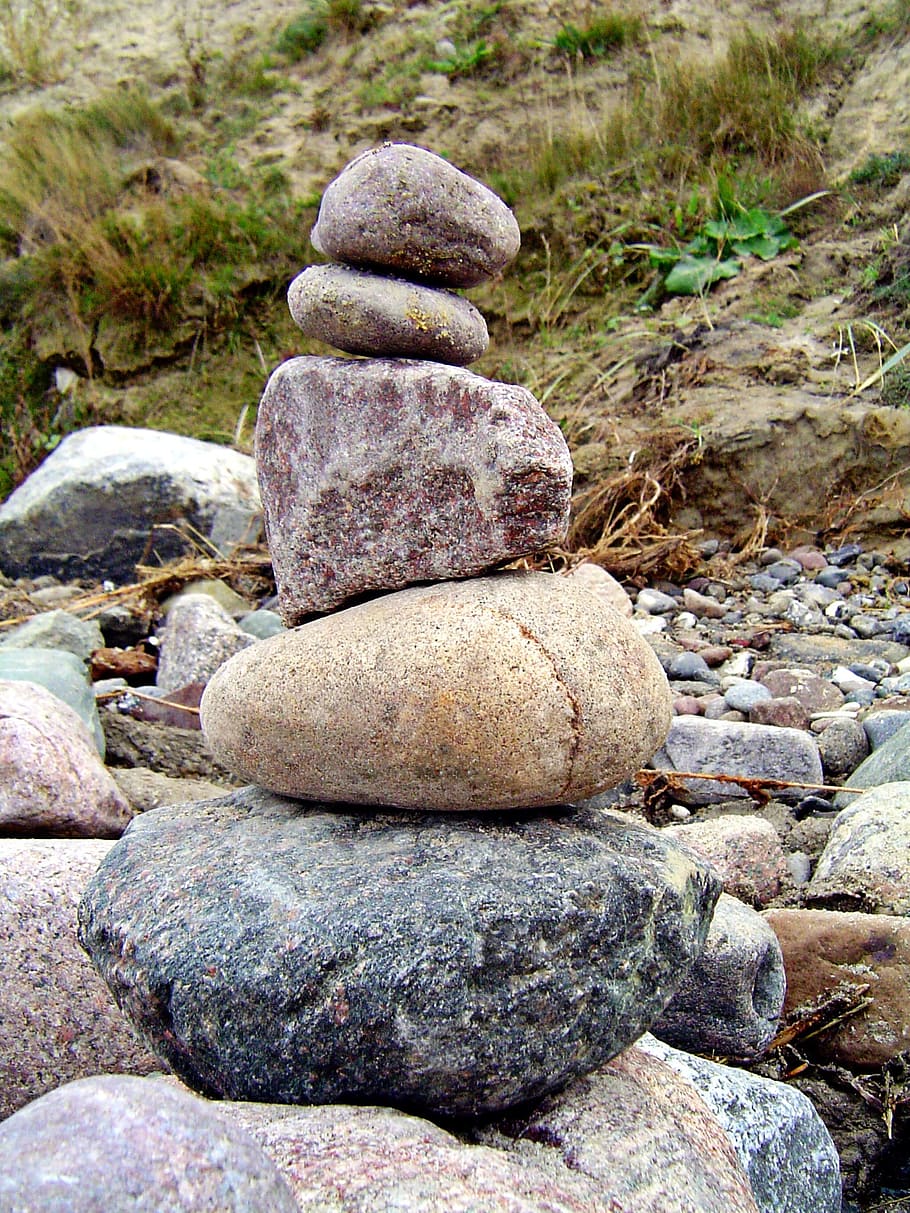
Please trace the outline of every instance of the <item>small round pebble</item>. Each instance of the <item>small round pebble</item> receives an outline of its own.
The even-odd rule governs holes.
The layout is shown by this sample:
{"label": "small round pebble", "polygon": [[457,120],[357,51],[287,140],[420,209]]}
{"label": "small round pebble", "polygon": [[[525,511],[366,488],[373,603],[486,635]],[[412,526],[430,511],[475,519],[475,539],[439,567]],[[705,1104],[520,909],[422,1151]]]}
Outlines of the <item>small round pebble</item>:
{"label": "small round pebble", "polygon": [[734,683],[724,691],[724,698],[728,708],[748,714],[758,703],[772,699],[771,691],[760,683],[751,681]]}
{"label": "small round pebble", "polygon": [[830,779],[850,775],[869,754],[869,742],[862,724],[853,717],[834,718],[819,736],[818,745],[825,776]]}

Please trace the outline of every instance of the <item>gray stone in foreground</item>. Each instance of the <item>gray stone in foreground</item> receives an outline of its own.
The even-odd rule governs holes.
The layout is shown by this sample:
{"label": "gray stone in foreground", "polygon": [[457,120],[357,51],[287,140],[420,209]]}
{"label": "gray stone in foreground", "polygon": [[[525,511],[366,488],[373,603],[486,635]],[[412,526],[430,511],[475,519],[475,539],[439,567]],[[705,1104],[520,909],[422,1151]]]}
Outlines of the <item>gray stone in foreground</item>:
{"label": "gray stone in foreground", "polygon": [[336,265],[308,266],[290,285],[288,299],[291,315],[306,336],[323,341],[349,353],[387,357],[423,358],[459,366],[470,364],[484,353],[488,344],[487,326],[481,314],[469,301],[453,292]]}
{"label": "gray stone in foreground", "polygon": [[72,1082],[39,1098],[0,1125],[0,1210],[57,1213],[210,1213],[295,1213],[297,1206],[286,1180],[255,1140],[200,1099],[169,1084],[130,1077],[106,1075]]}
{"label": "gray stone in foreground", "polygon": [[290,626],[314,612],[331,610],[347,598],[370,591],[397,589],[415,581],[434,581],[475,575],[500,562],[546,547],[564,537],[568,522],[572,475],[571,459],[562,434],[526,388],[492,382],[463,369],[410,360],[297,357],[276,369],[265,388],[257,420],[256,452],[269,545],[279,591],[280,611]]}
{"label": "gray stone in foreground", "polygon": [[651,1036],[644,1036],[636,1046],[664,1062],[693,1085],[727,1134],[748,1176],[760,1213],[841,1213],[841,1187],[838,1154],[835,1145],[811,1101],[793,1087],[674,1049]]}
{"label": "gray stone in foreground", "polygon": [[261,642],[223,664],[206,688],[201,705],[201,723],[215,758],[238,776],[283,794],[310,799],[440,810],[523,808],[571,803],[619,783],[654,752],[669,728],[671,705],[669,688],[655,655],[629,622],[572,578],[540,573],[512,573],[405,590],[368,601]]}
{"label": "gray stone in foreground", "polygon": [[609,1213],[599,1185],[561,1165],[546,1167],[490,1147],[468,1145],[431,1122],[387,1108],[340,1105],[306,1107],[221,1101],[217,1109],[255,1137],[289,1181],[302,1213],[417,1213],[603,1213]]}
{"label": "gray stone in foreground", "polygon": [[479,1136],[485,1141],[538,1162],[553,1158],[598,1184],[602,1209],[624,1213],[758,1213],[747,1178],[730,1140],[698,1095],[673,1069],[638,1047],[631,1047],[615,1059],[532,1108],[497,1121]]}
{"label": "gray stone in foreground", "polygon": [[259,501],[252,457],[209,443],[157,431],[98,425],[69,435],[0,507],[0,571],[12,577],[52,574],[64,580],[105,578],[121,582],[134,580],[136,563],[163,561],[194,549],[191,541],[181,537],[174,528],[188,527],[206,539],[215,532],[222,512],[254,510]]}
{"label": "gray stone in foreground", "polygon": [[677,993],[652,1026],[653,1035],[682,1049],[746,1059],[761,1055],[774,1036],[785,999],[786,979],[781,949],[774,931],[756,911],[725,893],[719,898],[703,951]]}
{"label": "gray stone in foreground", "polygon": [[[860,763],[844,782],[845,788],[875,788],[883,784],[904,782],[910,779],[910,723],[897,730],[885,741],[874,749],[864,761]],[[835,807],[843,809],[856,803],[857,795],[840,791],[834,798]]]}
{"label": "gray stone in foreground", "polygon": [[433,153],[410,144],[392,143],[367,151],[351,161],[325,190],[311,240],[315,248],[324,255],[353,265],[457,287],[473,286],[498,272],[517,256],[521,234],[513,214],[496,193]]}
{"label": "gray stone in foreground", "polygon": [[60,1084],[101,1072],[148,1073],[162,1065],[138,1039],[76,941],[76,909],[83,889],[113,844],[106,840],[0,839],[0,951],[3,957],[3,996],[0,1002],[0,1120]]}
{"label": "gray stone in foreground", "polygon": [[374,814],[300,805],[254,788],[214,801],[161,809],[138,818],[89,884],[80,907],[80,940],[123,1008],[160,1055],[195,1089],[235,1099],[298,1103],[379,1102],[453,1117],[494,1112],[537,1097],[606,1061],[643,1031],[666,1004],[700,952],[719,887],[715,878],[658,832],[619,815],[579,812],[485,816]]}
{"label": "gray stone in foreground", "polygon": [[165,692],[176,691],[193,683],[207,683],[218,668],[232,656],[255,643],[255,638],[240,627],[220,604],[207,594],[195,593],[179,597],[172,603],[164,628],[159,632],[159,662],[155,684]]}
{"label": "gray stone in foreground", "polygon": [[[654,756],[652,765],[658,769],[725,774],[759,779],[766,778],[818,785],[825,783],[817,742],[811,735],[799,729],[708,719],[692,716],[676,716],[673,721],[664,748]],[[685,779],[685,803],[704,804],[748,796],[747,790],[732,782]],[[801,790],[789,793],[798,799],[806,793]],[[783,798],[789,795],[786,790],[774,793]]]}
{"label": "gray stone in foreground", "polygon": [[[834,909],[910,916],[910,780],[885,783],[853,798],[850,806],[840,812],[834,822],[807,889],[808,904]],[[890,746],[889,741],[877,754]]]}

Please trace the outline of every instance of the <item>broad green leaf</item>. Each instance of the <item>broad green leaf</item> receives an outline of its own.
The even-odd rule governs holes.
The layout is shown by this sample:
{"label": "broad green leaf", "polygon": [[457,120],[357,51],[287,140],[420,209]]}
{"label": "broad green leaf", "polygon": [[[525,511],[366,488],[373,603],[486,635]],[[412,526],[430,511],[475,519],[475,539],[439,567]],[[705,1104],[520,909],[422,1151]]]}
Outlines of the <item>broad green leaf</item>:
{"label": "broad green leaf", "polygon": [[732,241],[733,251],[742,256],[747,255],[754,255],[763,260],[770,260],[779,254],[783,246],[778,238],[768,235],[757,235],[747,240]]}
{"label": "broad green leaf", "polygon": [[717,281],[734,277],[740,271],[740,263],[733,259],[718,260],[706,257],[695,257],[687,255],[681,258],[667,276],[664,286],[669,293],[683,295],[701,294],[710,286]]}

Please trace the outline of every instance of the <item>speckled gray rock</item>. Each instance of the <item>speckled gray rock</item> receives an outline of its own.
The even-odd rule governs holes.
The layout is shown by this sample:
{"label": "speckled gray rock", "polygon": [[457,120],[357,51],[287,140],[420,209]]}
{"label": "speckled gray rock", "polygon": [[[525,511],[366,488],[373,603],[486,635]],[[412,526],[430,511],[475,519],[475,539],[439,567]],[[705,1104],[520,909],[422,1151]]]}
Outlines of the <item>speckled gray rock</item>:
{"label": "speckled gray rock", "polygon": [[159,634],[159,660],[156,685],[164,691],[174,691],[193,683],[206,683],[220,666],[232,656],[256,643],[255,638],[241,628],[215,600],[206,594],[198,593],[179,597],[174,601],[168,614],[166,624]]}
{"label": "speckled gray rock", "polygon": [[835,820],[808,887],[807,899],[810,904],[824,908],[899,915],[910,915],[910,781],[898,781],[883,784],[853,798],[852,805],[840,812]]}
{"label": "speckled gray rock", "polygon": [[489,342],[486,324],[481,314],[468,300],[449,291],[338,265],[310,266],[293,280],[287,296],[292,317],[307,337],[315,338],[350,353],[388,357],[423,358],[462,367],[483,355]]}
{"label": "speckled gray rock", "polygon": [[609,1213],[599,1184],[561,1164],[547,1166],[488,1147],[467,1144],[429,1121],[386,1108],[341,1105],[302,1107],[221,1101],[216,1108],[255,1137],[288,1179],[302,1213],[504,1213]]}
{"label": "speckled gray rock", "polygon": [[32,682],[42,686],[71,708],[89,729],[98,754],[104,759],[106,745],[96,700],[85,663],[73,654],[62,650],[30,648],[0,650],[0,680]]}
{"label": "speckled gray rock", "polygon": [[131,818],[129,806],[101,761],[89,730],[73,710],[43,687],[24,681],[0,681],[0,834],[48,834],[63,837],[118,838]]}
{"label": "speckled gray rock", "polygon": [[255,511],[259,505],[254,463],[250,456],[212,444],[158,431],[98,425],[67,436],[51,454],[0,507],[0,570],[10,576],[52,574],[67,580],[108,578],[126,583],[134,579],[136,563],[162,561],[193,550],[193,541],[177,533],[182,524],[206,538],[217,534],[223,513]]}
{"label": "speckled gray rock", "polygon": [[52,1213],[179,1213],[296,1213],[297,1206],[286,1180],[255,1140],[203,1101],[165,1082],[110,1075],[78,1080],[43,1096],[0,1124],[0,1209]]}
{"label": "speckled gray rock", "polygon": [[661,834],[622,816],[579,811],[552,815],[378,815],[308,806],[251,789],[223,798],[139,816],[89,884],[80,907],[80,938],[123,1009],[185,1082],[206,1093],[271,1102],[379,1102],[446,1115],[478,1115],[534,1098],[607,1060],[641,1033],[668,1001],[701,950],[718,887],[716,879]]}
{"label": "speckled gray rock", "polygon": [[844,716],[832,719],[825,729],[818,735],[818,745],[825,777],[829,780],[847,775],[854,771],[869,754],[870,746],[864,727],[860,722],[850,717]]}
{"label": "speckled gray rock", "polygon": [[278,583],[280,611],[289,625],[314,612],[330,610],[348,598],[369,591],[400,588],[410,583],[475,575],[498,563],[560,542],[567,528],[572,477],[571,458],[561,433],[526,388],[492,382],[463,369],[428,362],[382,359],[355,360],[303,357],[284,362],[269,379],[257,418],[256,451],[269,546]]}
{"label": "speckled gray rock", "polygon": [[679,990],[652,1027],[655,1036],[678,1047],[698,1052],[743,1058],[759,1057],[773,1038],[784,1003],[786,979],[780,945],[773,930],[757,912],[727,894],[720,895],[703,952]]}
{"label": "speckled gray rock", "polygon": [[[653,765],[660,769],[735,775],[739,777],[766,778],[821,785],[824,781],[817,743],[811,735],[796,729],[678,715],[673,721],[664,748],[654,756]],[[686,779],[685,784],[685,803],[702,804],[748,796],[746,790],[731,782]],[[775,794],[786,798],[786,790]],[[790,794],[802,796],[804,792]]]}
{"label": "speckled gray rock", "polygon": [[92,652],[104,646],[105,641],[97,621],[80,619],[64,610],[51,610],[38,615],[13,628],[0,632],[0,648],[7,651],[15,649],[38,649],[61,650],[71,653],[83,661],[89,658]]}
{"label": "speckled gray rock", "polygon": [[730,1140],[691,1085],[666,1064],[634,1046],[609,1063],[531,1109],[497,1121],[482,1136],[483,1140],[535,1160],[555,1158],[599,1185],[603,1210],[625,1213],[756,1213],[757,1208],[746,1176]]}
{"label": "speckled gray rock", "polygon": [[311,239],[315,248],[326,256],[357,266],[458,287],[472,286],[499,272],[516,256],[521,242],[518,224],[506,204],[485,186],[426,149],[395,142],[372,149],[355,158],[325,190]]}
{"label": "speckled gray rock", "polygon": [[811,1101],[794,1087],[678,1050],[647,1035],[636,1046],[658,1058],[691,1083],[728,1135],[748,1177],[760,1213],[841,1213],[841,1189],[839,1163],[836,1147]]}
{"label": "speckled gray rock", "polygon": [[654,752],[670,726],[670,690],[655,655],[626,619],[568,578],[539,573],[513,573],[405,590],[363,603],[256,644],[221,667],[206,688],[201,705],[203,731],[217,760],[240,777],[283,794],[307,798],[441,810],[520,808],[578,801],[617,784]]}
{"label": "speckled gray rock", "polygon": [[76,940],[76,910],[82,891],[113,844],[106,840],[0,839],[0,947],[4,960],[3,997],[0,1001],[0,1121],[32,1100],[63,1083],[102,1072],[145,1074],[162,1066],[138,1038]]}
{"label": "speckled gray rock", "polygon": [[[875,788],[886,783],[898,783],[910,780],[910,724],[899,729],[887,740],[876,748],[853,772],[844,782],[846,788]],[[834,802],[837,807],[842,809],[856,803],[857,794],[841,792],[836,795]]]}

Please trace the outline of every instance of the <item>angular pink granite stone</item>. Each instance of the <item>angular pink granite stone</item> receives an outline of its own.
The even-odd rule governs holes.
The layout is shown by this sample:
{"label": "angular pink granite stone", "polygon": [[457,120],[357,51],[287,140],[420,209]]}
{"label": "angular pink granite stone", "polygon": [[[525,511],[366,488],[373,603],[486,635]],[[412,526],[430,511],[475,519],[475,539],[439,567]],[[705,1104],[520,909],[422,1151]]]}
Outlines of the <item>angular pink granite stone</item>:
{"label": "angular pink granite stone", "polygon": [[298,357],[283,363],[269,379],[260,407],[256,435],[256,454],[267,533],[284,621],[292,626],[311,613],[332,610],[347,599],[366,592],[399,589],[411,583],[467,577],[562,540],[568,525],[572,475],[571,458],[561,432],[526,388],[489,381],[462,368],[417,360]]}

